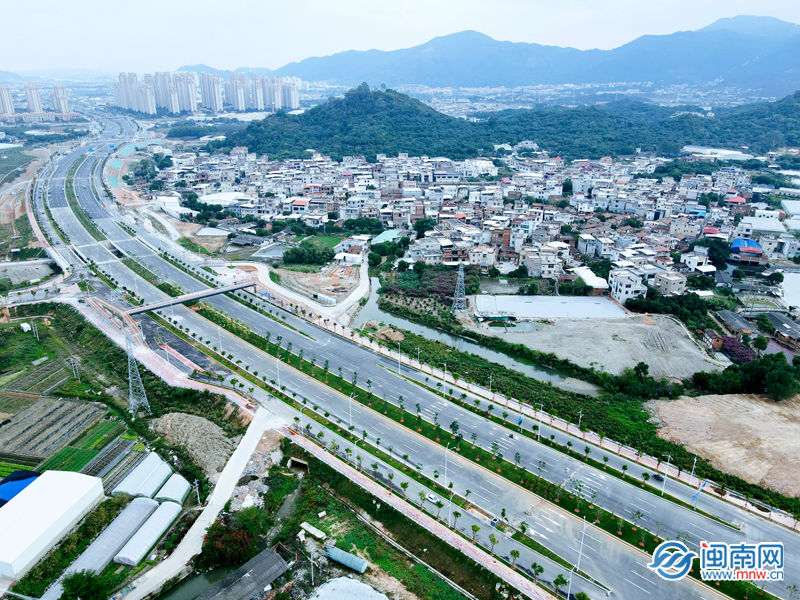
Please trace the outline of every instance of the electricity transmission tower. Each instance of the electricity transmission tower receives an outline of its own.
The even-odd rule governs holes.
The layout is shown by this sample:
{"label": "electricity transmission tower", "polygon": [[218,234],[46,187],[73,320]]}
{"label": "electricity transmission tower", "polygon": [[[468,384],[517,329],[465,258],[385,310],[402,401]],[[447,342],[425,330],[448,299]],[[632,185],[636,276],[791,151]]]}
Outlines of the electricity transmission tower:
{"label": "electricity transmission tower", "polygon": [[80,377],[79,366],[77,362],[74,357],[69,357],[67,360],[67,365],[73,374],[74,378],[80,383]]}
{"label": "electricity transmission tower", "polygon": [[464,310],[467,308],[467,304],[465,291],[464,274],[463,263],[459,263],[459,268],[456,285],[454,293],[452,307],[453,311]]}
{"label": "electricity transmission tower", "polygon": [[139,372],[138,365],[133,353],[132,343],[130,337],[126,335],[126,349],[128,360],[129,382],[129,410],[134,417],[141,407],[150,415],[151,411]]}

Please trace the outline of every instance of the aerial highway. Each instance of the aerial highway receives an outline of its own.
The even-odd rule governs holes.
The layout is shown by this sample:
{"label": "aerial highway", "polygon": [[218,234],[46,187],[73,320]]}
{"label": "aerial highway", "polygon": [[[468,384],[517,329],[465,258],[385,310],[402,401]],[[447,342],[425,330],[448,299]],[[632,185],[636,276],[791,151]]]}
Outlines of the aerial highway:
{"label": "aerial highway", "polygon": [[[765,588],[779,596],[785,595],[785,586],[800,582],[800,544],[796,533],[702,493],[698,499],[698,508],[743,527],[740,532],[642,489],[635,482],[642,467],[629,462],[632,482],[623,481],[531,439],[517,435],[509,438],[510,429],[493,423],[423,388],[396,373],[397,363],[287,313],[285,326],[224,295],[205,299],[208,304],[249,325],[254,332],[282,336],[285,345],[291,341],[295,354],[302,348],[306,357],[314,356],[318,363],[328,360],[332,372],[341,367],[347,379],[356,371],[360,382],[371,381],[373,393],[395,403],[401,394],[409,407],[419,401],[425,418],[432,421],[435,414],[443,425],[455,420],[466,437],[477,431],[480,445],[487,448],[496,440],[507,457],[519,451],[522,465],[534,470],[541,459],[546,463],[542,476],[557,483],[580,478],[588,492],[596,490],[598,504],[630,519],[635,510],[643,514],[641,525],[652,530],[661,527],[662,537],[673,538],[687,532],[694,543],[703,540],[734,542],[781,541],[786,545],[786,583]],[[92,153],[85,145],[57,160],[44,193],[54,219],[68,237],[74,253],[62,244],[57,248],[78,269],[82,269],[81,260],[91,263],[149,303],[163,301],[169,297],[125,266],[111,249],[131,257],[164,280],[192,293],[209,287],[157,255],[162,250],[199,265],[202,261],[158,234],[138,228],[136,238],[118,224],[132,222],[104,197],[101,186],[97,186],[99,166],[111,150],[110,145],[128,139],[133,130],[123,119],[120,133],[94,142]],[[534,538],[570,562],[577,560],[583,523],[575,517],[544,504],[538,497],[479,467],[450,453],[447,474],[458,494],[471,490],[470,500],[493,514],[505,507],[511,524],[525,521],[532,526]],[[613,590],[618,597],[693,598],[713,597],[710,589],[689,581],[666,584],[646,568],[649,556],[589,526],[580,568]],[[345,423],[349,422],[351,406],[347,399],[332,389],[285,366],[183,306],[161,310],[161,315],[174,319],[201,339],[211,340],[269,379],[278,379],[290,391],[307,398]],[[352,403],[352,419],[357,431],[366,430],[369,439],[381,438],[383,447],[393,446],[394,455],[405,455],[427,475],[443,470],[446,453],[444,449],[357,403]],[[67,203],[64,186],[70,166],[82,159],[73,180],[78,203],[108,239],[101,243],[88,233]],[[695,490],[669,479],[666,492],[688,501]],[[609,464],[618,468],[624,459],[612,455]],[[602,456],[600,448],[593,448],[593,457]],[[45,190],[41,181],[36,183],[39,192]]]}

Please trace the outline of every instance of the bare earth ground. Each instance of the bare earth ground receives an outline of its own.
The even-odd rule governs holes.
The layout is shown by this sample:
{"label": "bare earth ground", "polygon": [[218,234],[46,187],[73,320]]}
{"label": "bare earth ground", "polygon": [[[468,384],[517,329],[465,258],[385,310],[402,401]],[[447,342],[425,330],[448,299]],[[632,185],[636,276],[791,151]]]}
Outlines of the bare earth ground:
{"label": "bare earth ground", "polygon": [[[493,335],[514,343],[520,343],[537,350],[550,352],[586,367],[592,366],[616,374],[644,360],[649,366],[651,376],[684,378],[703,370],[712,371],[721,370],[725,366],[707,355],[693,340],[683,326],[668,317],[657,315],[634,315],[626,317],[582,319],[557,319],[547,323],[540,323],[535,331],[522,331],[509,328],[506,332],[501,328],[469,322],[464,325],[485,335]],[[527,323],[518,325],[519,329],[532,325]]]}
{"label": "bare earth ground", "polygon": [[[122,159],[122,166],[118,171],[107,163],[105,169],[105,174],[115,175],[118,177],[120,186],[117,188],[110,188],[114,199],[121,204],[128,206],[141,205],[142,201],[138,192],[128,189],[124,182],[123,183],[122,178],[128,171],[131,157],[137,157],[135,153],[127,158]],[[142,157],[138,155],[138,160]]]}
{"label": "bare earth ground", "polygon": [[342,265],[333,263],[325,266],[317,273],[305,273],[284,269],[273,269],[280,274],[282,284],[311,298],[315,292],[323,294],[332,298],[339,302],[348,296],[358,285],[360,271],[358,266]]}
{"label": "bare earth ground", "polygon": [[21,186],[18,190],[4,192],[0,194],[0,224],[7,225],[11,225],[15,219],[21,216],[26,212],[24,203],[25,187]]}
{"label": "bare earth ground", "polygon": [[238,442],[238,438],[227,438],[221,428],[203,417],[182,413],[168,413],[157,419],[151,424],[151,428],[166,438],[168,442],[183,446],[199,467],[213,480],[224,467],[228,458],[232,453]]}
{"label": "bare earth ground", "polygon": [[673,401],[655,400],[645,405],[662,427],[658,431],[659,437],[679,443],[707,459],[718,469],[736,475],[749,482],[761,485],[787,495],[800,496],[800,435],[800,398],[776,402],[754,395],[708,395],[697,397],[682,397]]}

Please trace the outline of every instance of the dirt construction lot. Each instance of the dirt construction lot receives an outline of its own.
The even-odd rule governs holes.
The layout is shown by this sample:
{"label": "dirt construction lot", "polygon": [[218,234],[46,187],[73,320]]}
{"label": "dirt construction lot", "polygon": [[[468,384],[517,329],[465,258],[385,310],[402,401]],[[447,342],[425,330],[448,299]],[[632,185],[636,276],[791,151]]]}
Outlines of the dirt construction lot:
{"label": "dirt construction lot", "polygon": [[720,370],[726,366],[709,357],[690,337],[685,328],[670,318],[658,315],[635,315],[612,318],[572,319],[557,319],[547,323],[522,323],[506,332],[501,328],[472,323],[470,327],[486,335],[495,335],[513,343],[519,343],[540,351],[550,352],[586,367],[592,366],[616,374],[642,361],[650,366],[650,374],[655,376],[685,378],[698,371]]}
{"label": "dirt construction lot", "polygon": [[315,293],[320,293],[332,298],[339,302],[349,295],[358,284],[360,271],[358,266],[334,263],[323,266],[317,273],[307,273],[285,269],[274,269],[281,276],[281,283],[292,289],[313,299]]}
{"label": "dirt construction lot", "polygon": [[800,470],[800,438],[797,434],[800,427],[800,399],[796,398],[778,403],[755,395],[708,395],[697,397],[684,397],[670,401],[651,401],[645,405],[663,427],[659,431],[659,437],[685,445],[688,449],[707,459],[718,469],[736,475],[749,482],[767,487],[787,495],[800,496],[800,479],[796,476]]}

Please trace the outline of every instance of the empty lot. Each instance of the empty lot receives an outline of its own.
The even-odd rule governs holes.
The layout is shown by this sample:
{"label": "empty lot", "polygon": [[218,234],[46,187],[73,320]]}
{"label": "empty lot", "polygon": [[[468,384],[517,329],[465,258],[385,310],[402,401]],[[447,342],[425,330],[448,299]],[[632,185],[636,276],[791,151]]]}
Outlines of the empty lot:
{"label": "empty lot", "polygon": [[754,395],[707,395],[696,397],[684,397],[670,401],[651,401],[645,405],[662,426],[658,433],[662,438],[679,443],[708,460],[718,469],[736,475],[749,482],[767,487],[787,495],[800,496],[800,439],[797,434],[800,427],[800,401],[797,397],[779,403]]}
{"label": "empty lot", "polygon": [[552,352],[581,366],[592,367],[616,374],[642,361],[649,365],[651,376],[685,378],[698,371],[720,370],[725,366],[707,355],[690,337],[685,328],[670,318],[658,315],[634,315],[614,318],[570,319],[554,319],[548,322],[522,323],[509,329],[473,324],[469,326],[485,335],[495,335],[513,343],[519,343],[544,352]]}

